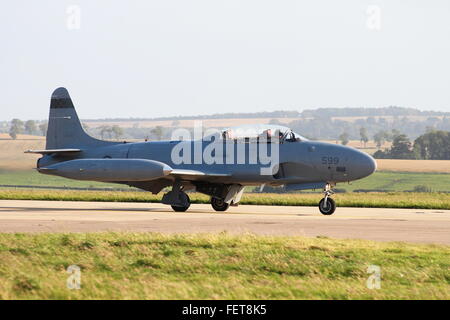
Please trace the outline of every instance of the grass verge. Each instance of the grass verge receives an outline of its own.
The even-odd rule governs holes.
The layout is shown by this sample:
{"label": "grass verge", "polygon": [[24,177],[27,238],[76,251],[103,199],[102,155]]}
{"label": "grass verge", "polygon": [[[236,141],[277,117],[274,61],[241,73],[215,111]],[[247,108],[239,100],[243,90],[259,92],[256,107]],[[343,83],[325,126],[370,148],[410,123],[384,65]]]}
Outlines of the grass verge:
{"label": "grass verge", "polygon": [[[400,243],[382,243],[358,240],[335,240],[326,238],[270,237],[250,235],[232,236],[227,234],[167,235],[147,233],[88,233],[84,234],[0,234],[0,299],[304,299],[450,299],[450,247],[439,245],[419,245]],[[67,269],[71,264],[81,267],[81,290],[70,290],[66,288]],[[367,269],[370,264],[381,267],[381,290],[367,289],[366,283],[368,276]]]}
{"label": "grass verge", "polygon": [[[450,193],[433,193],[390,192],[386,193],[345,193],[337,194],[333,196],[338,206],[349,207],[399,208],[436,209],[443,209],[450,210]],[[125,202],[159,202],[163,194],[153,195],[146,192],[102,191],[41,190],[31,189],[0,189],[0,200],[44,200],[67,201],[102,201]],[[248,193],[242,197],[241,204],[260,205],[312,206],[316,206],[322,196],[319,194],[298,194]],[[190,198],[192,203],[209,203],[209,197],[205,195],[197,193],[191,193]]]}

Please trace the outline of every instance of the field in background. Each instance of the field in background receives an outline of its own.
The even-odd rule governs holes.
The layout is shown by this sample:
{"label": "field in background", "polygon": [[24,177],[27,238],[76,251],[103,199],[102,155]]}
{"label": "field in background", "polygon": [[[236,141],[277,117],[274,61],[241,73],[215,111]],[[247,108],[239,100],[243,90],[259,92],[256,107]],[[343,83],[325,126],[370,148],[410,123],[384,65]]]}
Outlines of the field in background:
{"label": "field in background", "polygon": [[[377,159],[378,171],[404,172],[420,172],[424,173],[428,172],[433,173],[450,173],[450,160],[409,160],[387,159]],[[450,190],[450,185],[448,185],[448,186]]]}
{"label": "field in background", "polygon": [[423,191],[433,191],[450,192],[450,174],[440,173],[425,173],[403,172],[375,172],[375,173],[366,178],[348,183],[338,183],[337,188],[341,189],[341,188],[348,192],[357,191],[408,191],[419,190],[415,188],[422,188]]}
{"label": "field in background", "polygon": [[[358,240],[338,240],[325,238],[273,237],[249,235],[233,236],[226,234],[174,235],[164,235],[148,233],[88,233],[84,234],[0,234],[0,299],[336,299],[450,299],[449,285],[450,247],[441,245],[417,245],[401,243],[382,243]],[[81,268],[81,290],[69,290],[66,285],[68,274],[66,270],[71,264]],[[371,264],[381,267],[381,290],[367,289],[368,268]]]}
{"label": "field in background", "polygon": [[130,189],[130,187],[124,185],[91,181],[87,181],[73,180],[55,176],[41,174],[35,170],[12,171],[0,170],[0,185],[31,186],[38,186],[72,188],[84,188],[86,189],[91,188],[114,189]]}
{"label": "field in background", "polygon": [[[400,192],[380,193],[340,193],[333,196],[338,206],[343,207],[364,207],[397,208],[438,209],[450,210],[450,193],[404,193]],[[128,191],[86,191],[58,190],[18,189],[10,189],[4,188],[0,190],[0,199],[9,200],[43,200],[66,201],[92,201],[135,202],[160,202],[163,194],[153,195],[148,192]],[[240,204],[259,205],[306,206],[317,206],[322,195],[317,193],[295,194],[253,193],[245,193],[242,198]],[[210,203],[210,199],[207,195],[196,193],[188,193],[192,203]]]}
{"label": "field in background", "polygon": [[24,154],[24,151],[30,149],[44,149],[45,145],[45,138],[43,137],[26,135],[18,135],[17,140],[13,140],[6,134],[0,134],[0,170],[29,170],[36,167],[36,162],[40,155],[30,154]]}

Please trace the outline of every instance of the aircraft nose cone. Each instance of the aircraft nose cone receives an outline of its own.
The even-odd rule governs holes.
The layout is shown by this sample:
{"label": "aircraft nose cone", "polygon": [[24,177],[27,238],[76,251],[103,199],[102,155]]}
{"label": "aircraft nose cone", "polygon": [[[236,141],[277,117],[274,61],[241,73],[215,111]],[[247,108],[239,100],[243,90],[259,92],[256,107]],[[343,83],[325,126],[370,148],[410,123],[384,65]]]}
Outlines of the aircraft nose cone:
{"label": "aircraft nose cone", "polygon": [[375,159],[371,156],[367,154],[365,154],[366,158],[366,167],[367,176],[370,175],[376,171],[377,167],[377,163]]}
{"label": "aircraft nose cone", "polygon": [[377,168],[377,164],[374,158],[371,156],[363,152],[357,151],[352,157],[353,177],[354,175],[355,179],[360,179],[368,176],[375,172]]}

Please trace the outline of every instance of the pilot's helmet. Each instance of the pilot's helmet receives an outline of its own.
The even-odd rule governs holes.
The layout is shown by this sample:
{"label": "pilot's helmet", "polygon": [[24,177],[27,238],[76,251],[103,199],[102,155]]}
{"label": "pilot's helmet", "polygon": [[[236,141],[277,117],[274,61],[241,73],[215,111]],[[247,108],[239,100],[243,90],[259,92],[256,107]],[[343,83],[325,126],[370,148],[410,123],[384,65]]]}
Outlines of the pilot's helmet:
{"label": "pilot's helmet", "polygon": [[281,133],[281,130],[278,130],[278,135],[280,139],[283,138],[284,135],[282,131]]}

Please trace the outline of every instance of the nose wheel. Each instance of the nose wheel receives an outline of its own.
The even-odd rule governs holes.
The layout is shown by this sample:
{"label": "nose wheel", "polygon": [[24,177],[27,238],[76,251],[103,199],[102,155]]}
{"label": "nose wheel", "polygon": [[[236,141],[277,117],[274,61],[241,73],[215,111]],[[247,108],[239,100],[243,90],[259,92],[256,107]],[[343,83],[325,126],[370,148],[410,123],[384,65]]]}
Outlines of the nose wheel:
{"label": "nose wheel", "polygon": [[324,194],[324,198],[320,200],[319,205],[319,211],[324,215],[330,215],[334,213],[336,209],[336,204],[334,200],[330,197],[333,193],[329,184],[328,183],[325,187]]}

